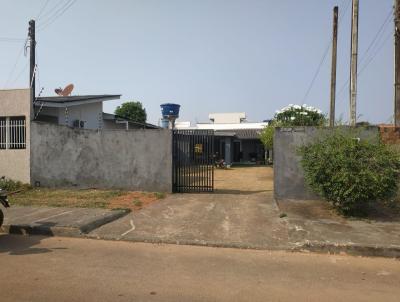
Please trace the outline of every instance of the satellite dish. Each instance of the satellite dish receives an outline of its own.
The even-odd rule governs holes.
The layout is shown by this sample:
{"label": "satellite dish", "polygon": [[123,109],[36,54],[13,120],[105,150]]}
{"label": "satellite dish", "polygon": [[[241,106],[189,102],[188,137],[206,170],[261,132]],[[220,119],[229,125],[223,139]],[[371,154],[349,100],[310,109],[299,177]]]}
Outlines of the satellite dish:
{"label": "satellite dish", "polygon": [[64,89],[61,89],[61,87],[55,89],[55,93],[60,96],[69,96],[74,88],[74,85],[72,84],[67,85]]}

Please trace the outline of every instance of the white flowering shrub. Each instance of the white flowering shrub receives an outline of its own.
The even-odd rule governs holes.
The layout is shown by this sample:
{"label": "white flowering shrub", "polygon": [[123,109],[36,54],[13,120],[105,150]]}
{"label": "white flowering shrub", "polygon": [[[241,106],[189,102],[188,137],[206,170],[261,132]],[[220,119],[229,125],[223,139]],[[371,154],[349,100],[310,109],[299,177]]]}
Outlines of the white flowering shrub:
{"label": "white flowering shrub", "polygon": [[289,105],[276,112],[274,119],[277,125],[289,127],[292,126],[322,126],[325,124],[326,120],[325,116],[320,109],[304,104],[302,106],[298,105],[289,104]]}
{"label": "white flowering shrub", "polygon": [[265,127],[261,133],[260,138],[267,150],[273,150],[273,139],[274,135],[275,127],[283,127],[306,126],[323,126],[326,121],[325,115],[318,109],[311,106],[304,104],[302,106],[290,104],[280,110],[276,111],[274,118],[267,127]]}

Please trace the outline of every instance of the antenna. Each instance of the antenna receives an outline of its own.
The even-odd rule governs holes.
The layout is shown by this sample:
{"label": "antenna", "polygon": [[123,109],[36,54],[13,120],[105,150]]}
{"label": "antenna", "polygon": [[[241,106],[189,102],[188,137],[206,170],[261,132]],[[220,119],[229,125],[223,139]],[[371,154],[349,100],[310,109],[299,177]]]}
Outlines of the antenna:
{"label": "antenna", "polygon": [[74,88],[74,85],[72,84],[67,85],[64,89],[61,89],[61,87],[57,88],[54,90],[57,95],[62,96],[69,96]]}

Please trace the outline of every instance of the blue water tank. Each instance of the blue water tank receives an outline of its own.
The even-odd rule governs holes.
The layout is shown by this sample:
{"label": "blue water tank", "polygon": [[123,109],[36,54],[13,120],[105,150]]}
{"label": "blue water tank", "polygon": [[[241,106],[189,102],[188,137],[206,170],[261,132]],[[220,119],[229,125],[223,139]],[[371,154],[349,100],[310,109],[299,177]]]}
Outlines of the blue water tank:
{"label": "blue water tank", "polygon": [[178,118],[179,116],[180,104],[166,103],[160,105],[162,113],[162,115],[164,118],[168,118],[173,117]]}

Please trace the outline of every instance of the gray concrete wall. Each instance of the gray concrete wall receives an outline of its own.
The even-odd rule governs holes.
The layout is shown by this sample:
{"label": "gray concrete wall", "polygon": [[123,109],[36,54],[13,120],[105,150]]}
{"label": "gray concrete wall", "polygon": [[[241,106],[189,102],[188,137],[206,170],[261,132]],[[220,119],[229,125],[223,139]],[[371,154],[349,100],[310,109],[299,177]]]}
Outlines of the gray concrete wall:
{"label": "gray concrete wall", "polygon": [[[332,130],[328,128],[301,127],[295,128],[277,128],[275,132],[274,141],[274,194],[276,199],[296,199],[300,200],[311,199],[319,199],[319,197],[310,190],[305,183],[304,173],[300,163],[301,158],[297,153],[298,148],[305,144],[309,143],[325,133]],[[360,137],[378,141],[379,139],[379,132],[377,127],[371,127],[360,130]],[[351,128],[343,128],[347,131]]]}
{"label": "gray concrete wall", "polygon": [[11,90],[0,90],[0,117],[6,117],[25,116],[26,124],[26,148],[17,150],[13,149],[0,149],[0,177],[2,176],[25,183],[30,183],[30,129],[29,124],[32,113],[30,98],[30,89],[13,89]]}
{"label": "gray concrete wall", "polygon": [[31,164],[32,182],[40,181],[41,186],[58,187],[76,186],[81,187],[116,188],[135,190],[171,192],[172,188],[172,135],[170,130],[104,130],[100,131],[92,130],[75,129],[63,126],[34,122],[31,126],[32,132],[32,153]]}

